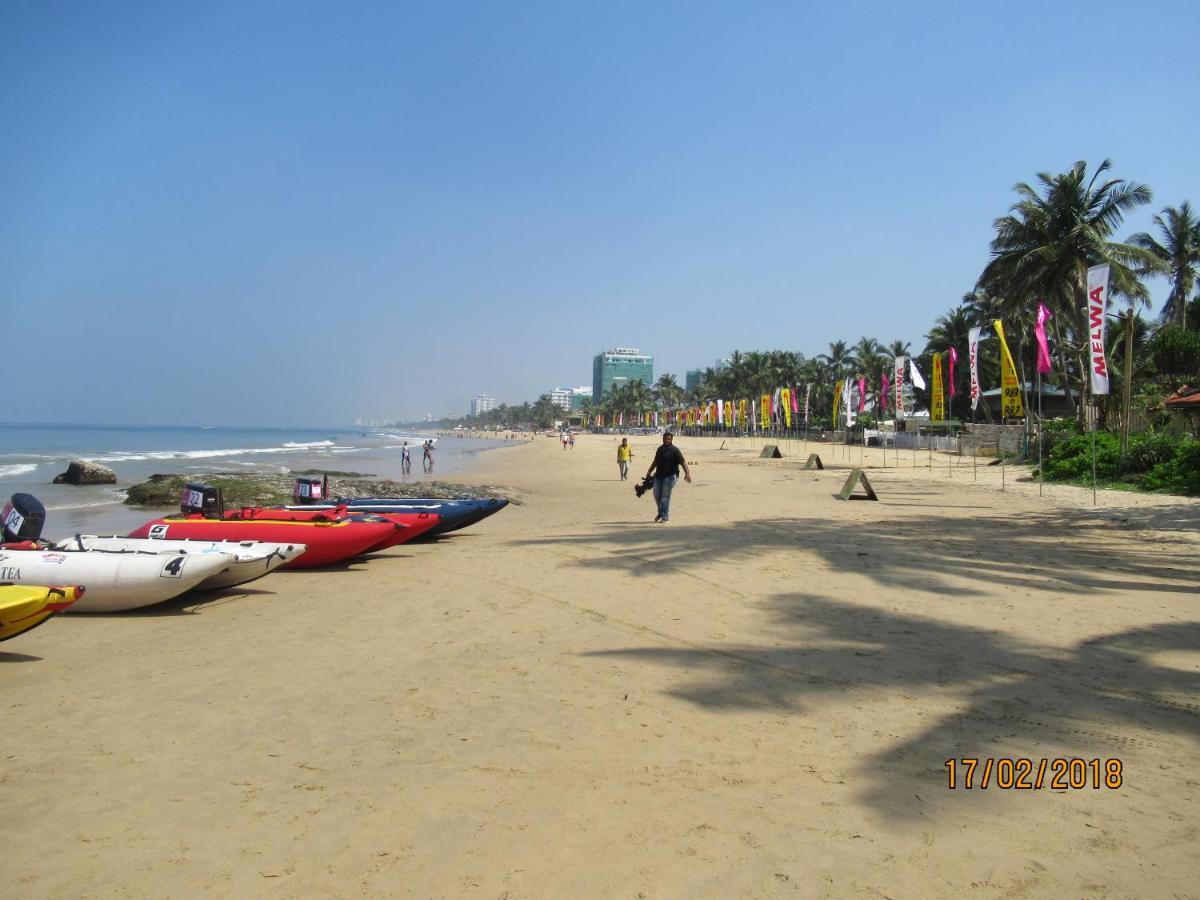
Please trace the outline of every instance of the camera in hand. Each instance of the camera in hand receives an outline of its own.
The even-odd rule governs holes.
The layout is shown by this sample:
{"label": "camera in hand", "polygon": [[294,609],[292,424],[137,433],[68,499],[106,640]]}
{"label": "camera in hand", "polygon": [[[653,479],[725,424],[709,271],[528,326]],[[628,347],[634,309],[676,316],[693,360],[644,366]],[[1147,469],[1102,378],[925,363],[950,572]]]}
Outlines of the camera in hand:
{"label": "camera in hand", "polygon": [[653,488],[653,477],[647,477],[642,481],[634,486],[634,490],[637,497],[640,498],[645,493]]}

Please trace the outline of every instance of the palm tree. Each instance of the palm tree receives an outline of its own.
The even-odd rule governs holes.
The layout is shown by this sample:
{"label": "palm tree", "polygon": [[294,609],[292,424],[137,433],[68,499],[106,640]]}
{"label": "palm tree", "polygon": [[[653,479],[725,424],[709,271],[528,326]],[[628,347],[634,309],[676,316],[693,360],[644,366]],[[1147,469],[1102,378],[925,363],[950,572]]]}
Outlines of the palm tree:
{"label": "palm tree", "polygon": [[683,388],[679,385],[675,375],[665,372],[657,381],[653,389],[656,397],[663,408],[672,409],[679,405],[684,394]]}
{"label": "palm tree", "polygon": [[996,235],[991,244],[992,258],[979,278],[979,285],[993,295],[1009,298],[1005,306],[1010,314],[1031,309],[1036,298],[1044,302],[1055,314],[1054,323],[1062,378],[1069,385],[1071,376],[1061,329],[1067,329],[1077,355],[1080,380],[1086,370],[1086,270],[1092,265],[1109,264],[1111,289],[1128,297],[1149,296],[1137,277],[1140,272],[1160,271],[1164,267],[1155,255],[1144,248],[1109,240],[1127,213],[1151,201],[1148,186],[1114,178],[1100,179],[1111,167],[1111,161],[1105,159],[1088,178],[1086,161],[1079,161],[1067,172],[1055,175],[1041,173],[1037,176],[1045,196],[1023,181],[1014,187],[1019,197],[1009,214],[995,220]]}
{"label": "palm tree", "polygon": [[1167,207],[1153,219],[1164,239],[1161,243],[1148,233],[1140,232],[1128,238],[1128,243],[1148,251],[1165,266],[1172,286],[1161,314],[1162,322],[1187,327],[1187,307],[1191,294],[1197,283],[1197,269],[1200,264],[1200,218],[1193,211],[1186,199],[1178,208]]}
{"label": "palm tree", "polygon": [[910,342],[898,340],[893,340],[886,348],[886,352],[893,357],[903,356],[907,356],[911,355],[911,346]]}

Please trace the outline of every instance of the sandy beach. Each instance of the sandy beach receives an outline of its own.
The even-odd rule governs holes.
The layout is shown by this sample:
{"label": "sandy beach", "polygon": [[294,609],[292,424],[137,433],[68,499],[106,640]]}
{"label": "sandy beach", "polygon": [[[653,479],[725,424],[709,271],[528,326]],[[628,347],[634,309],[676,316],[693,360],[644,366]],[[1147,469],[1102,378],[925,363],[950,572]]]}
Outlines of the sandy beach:
{"label": "sandy beach", "polygon": [[[696,482],[677,486],[669,525],[653,525],[653,499],[632,495],[659,438],[636,437],[630,482],[618,482],[614,437],[583,435],[569,452],[550,438],[489,451],[455,480],[508,486],[520,505],[440,541],[398,548],[333,570],[282,573],[218,595],[193,595],[137,614],[62,617],[0,647],[4,712],[0,738],[0,823],[8,897],[258,896],[571,897],[817,896],[846,897],[1195,896],[1200,879],[1200,613],[1200,501],[1156,496],[1089,490],[1017,480],[1020,470],[986,467],[936,454],[863,453],[879,503],[834,499],[861,450],[785,444],[783,460],[757,459],[758,442],[679,438]],[[1120,759],[1122,786],[1060,790],[948,789],[947,759]],[[829,468],[801,469],[813,449]]]}

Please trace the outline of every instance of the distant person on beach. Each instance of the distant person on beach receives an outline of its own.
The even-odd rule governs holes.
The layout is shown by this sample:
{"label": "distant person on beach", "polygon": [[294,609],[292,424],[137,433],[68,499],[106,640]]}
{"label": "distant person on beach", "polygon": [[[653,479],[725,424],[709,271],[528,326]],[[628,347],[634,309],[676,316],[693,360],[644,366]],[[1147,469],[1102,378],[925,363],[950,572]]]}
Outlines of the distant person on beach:
{"label": "distant person on beach", "polygon": [[561,442],[563,450],[566,451],[568,447],[568,437],[566,431],[560,433]]}
{"label": "distant person on beach", "polygon": [[406,474],[411,473],[411,460],[410,451],[406,440],[402,446],[402,472]]}
{"label": "distant person on beach", "polygon": [[657,450],[653,461],[647,472],[647,478],[653,477],[653,493],[657,506],[658,513],[654,521],[667,523],[669,519],[669,510],[671,494],[678,477],[679,468],[683,468],[685,481],[691,483],[690,471],[682,453],[673,443],[673,434],[669,430],[663,434],[663,443]]}
{"label": "distant person on beach", "polygon": [[427,440],[423,446],[423,471],[427,472],[431,472],[434,466],[433,453],[433,444],[432,440]]}
{"label": "distant person on beach", "polygon": [[575,436],[573,432],[569,434],[569,446],[572,451],[575,445]]}
{"label": "distant person on beach", "polygon": [[623,438],[617,450],[617,458],[620,475],[620,480],[627,480],[629,464],[633,454],[627,438]]}

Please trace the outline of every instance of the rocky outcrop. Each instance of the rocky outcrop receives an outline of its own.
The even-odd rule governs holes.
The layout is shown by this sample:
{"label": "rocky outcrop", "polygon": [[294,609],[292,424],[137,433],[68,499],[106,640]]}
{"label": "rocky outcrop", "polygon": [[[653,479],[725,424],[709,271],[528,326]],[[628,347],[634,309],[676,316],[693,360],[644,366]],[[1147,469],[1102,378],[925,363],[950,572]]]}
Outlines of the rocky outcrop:
{"label": "rocky outcrop", "polygon": [[52,483],[59,484],[87,485],[100,484],[115,484],[117,480],[116,472],[102,465],[81,459],[72,461],[69,465],[67,471],[55,477]]}

